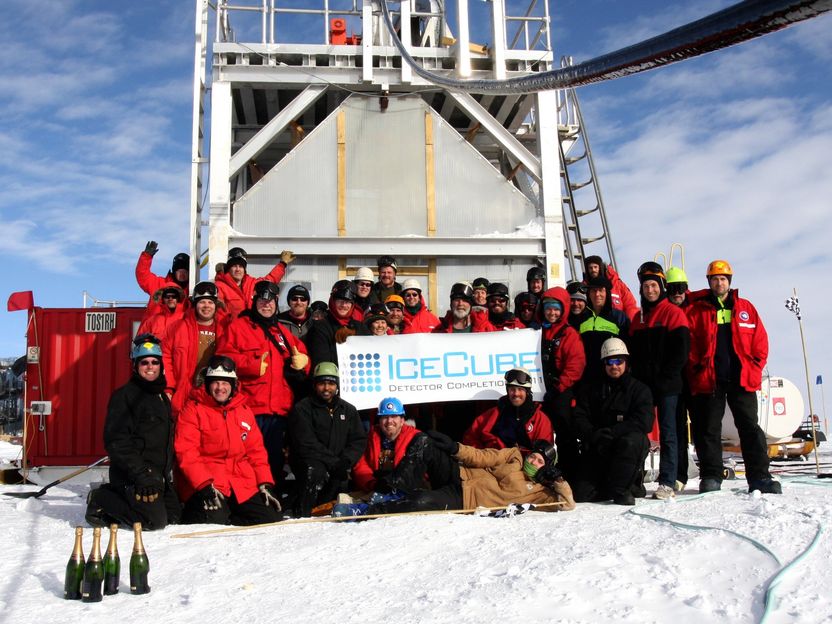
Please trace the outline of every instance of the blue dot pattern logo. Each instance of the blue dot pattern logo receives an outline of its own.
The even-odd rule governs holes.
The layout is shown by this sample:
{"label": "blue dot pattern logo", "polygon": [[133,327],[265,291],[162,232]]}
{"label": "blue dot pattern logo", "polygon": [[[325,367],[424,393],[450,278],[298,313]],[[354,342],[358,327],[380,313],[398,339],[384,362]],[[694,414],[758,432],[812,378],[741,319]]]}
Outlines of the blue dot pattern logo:
{"label": "blue dot pattern logo", "polygon": [[346,378],[341,380],[345,387],[349,387],[352,392],[378,393],[382,391],[381,380],[381,357],[379,353],[362,353],[358,354],[351,354],[348,369],[341,374]]}

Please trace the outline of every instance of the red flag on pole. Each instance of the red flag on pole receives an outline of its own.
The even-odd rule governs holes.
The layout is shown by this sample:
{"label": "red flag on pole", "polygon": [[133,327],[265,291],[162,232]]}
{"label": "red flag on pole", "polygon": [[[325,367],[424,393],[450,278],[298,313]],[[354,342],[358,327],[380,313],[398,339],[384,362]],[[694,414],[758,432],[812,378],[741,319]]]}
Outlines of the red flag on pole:
{"label": "red flag on pole", "polygon": [[10,294],[7,304],[7,310],[9,311],[28,310],[34,307],[33,291],[22,291],[20,292],[15,292]]}

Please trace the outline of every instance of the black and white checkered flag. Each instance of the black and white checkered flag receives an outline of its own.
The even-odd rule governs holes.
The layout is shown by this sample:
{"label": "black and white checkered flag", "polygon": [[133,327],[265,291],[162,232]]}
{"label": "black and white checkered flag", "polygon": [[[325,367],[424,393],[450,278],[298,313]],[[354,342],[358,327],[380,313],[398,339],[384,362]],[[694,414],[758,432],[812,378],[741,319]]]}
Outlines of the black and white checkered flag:
{"label": "black and white checkered flag", "polygon": [[801,315],[798,298],[796,296],[792,296],[785,301],[785,306],[789,311],[793,312],[797,316],[798,320],[801,320]]}

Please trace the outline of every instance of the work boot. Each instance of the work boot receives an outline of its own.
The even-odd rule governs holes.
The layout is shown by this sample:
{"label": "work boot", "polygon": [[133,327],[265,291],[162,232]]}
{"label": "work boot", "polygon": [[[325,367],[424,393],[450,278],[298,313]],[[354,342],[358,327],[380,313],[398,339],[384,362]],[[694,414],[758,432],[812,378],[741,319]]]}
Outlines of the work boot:
{"label": "work boot", "polygon": [[748,489],[749,493],[758,490],[762,493],[767,494],[782,494],[782,488],[780,482],[776,481],[771,478],[765,478],[767,479],[753,480],[748,482]]}
{"label": "work boot", "polygon": [[670,499],[675,498],[676,494],[674,488],[668,485],[660,484],[657,489],[653,494],[653,498],[659,500],[666,500]]}
{"label": "work boot", "polygon": [[721,481],[716,479],[710,478],[704,478],[700,480],[699,489],[699,493],[706,493],[721,490]]}
{"label": "work boot", "polygon": [[631,506],[635,505],[635,498],[631,492],[628,489],[627,491],[619,492],[613,495],[613,503],[618,505]]}

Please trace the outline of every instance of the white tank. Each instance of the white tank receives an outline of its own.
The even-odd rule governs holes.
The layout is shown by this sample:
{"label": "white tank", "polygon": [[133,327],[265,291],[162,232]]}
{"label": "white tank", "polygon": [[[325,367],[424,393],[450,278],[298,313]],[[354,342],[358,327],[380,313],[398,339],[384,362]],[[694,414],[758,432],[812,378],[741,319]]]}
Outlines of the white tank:
{"label": "white tank", "polygon": [[[770,444],[785,438],[790,438],[800,425],[804,417],[804,402],[801,394],[795,384],[784,378],[763,376],[761,391],[757,391],[759,423]],[[723,419],[722,436],[724,441],[734,444],[739,444],[739,438],[730,409],[726,406],[725,414]]]}

